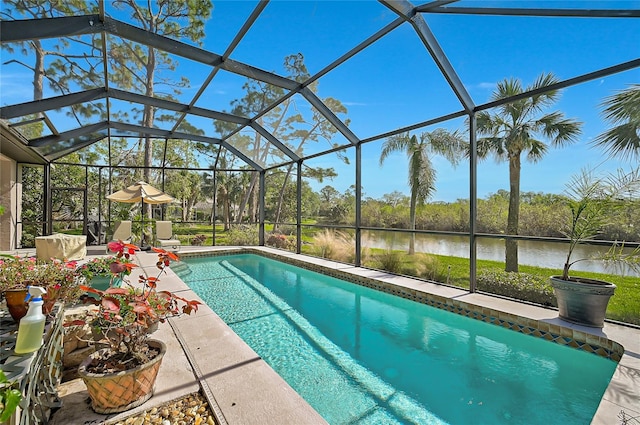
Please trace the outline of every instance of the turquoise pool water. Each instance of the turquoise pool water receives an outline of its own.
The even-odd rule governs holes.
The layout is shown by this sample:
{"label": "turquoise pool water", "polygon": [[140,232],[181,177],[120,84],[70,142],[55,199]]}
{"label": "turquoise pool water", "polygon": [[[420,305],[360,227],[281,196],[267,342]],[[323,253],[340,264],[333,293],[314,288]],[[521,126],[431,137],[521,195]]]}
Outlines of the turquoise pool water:
{"label": "turquoise pool water", "polygon": [[616,362],[495,326],[256,255],[231,255],[222,257],[188,258],[173,269],[222,319],[331,424],[589,424],[616,366]]}

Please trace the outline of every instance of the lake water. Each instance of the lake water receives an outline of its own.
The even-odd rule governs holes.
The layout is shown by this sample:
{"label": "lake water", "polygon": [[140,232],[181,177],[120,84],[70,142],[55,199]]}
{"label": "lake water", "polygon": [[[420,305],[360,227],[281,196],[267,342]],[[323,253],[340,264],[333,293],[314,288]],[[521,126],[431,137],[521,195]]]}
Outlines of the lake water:
{"label": "lake water", "polygon": [[[532,241],[519,241],[519,264],[558,269],[562,269],[567,253],[568,245],[563,243]],[[469,236],[416,234],[415,251],[440,255],[469,258]],[[404,233],[379,231],[363,231],[362,247],[398,250],[407,250],[409,245],[409,235]],[[488,238],[477,238],[477,259],[504,262],[505,250],[504,240]],[[602,261],[581,261],[572,266],[572,270],[605,273],[623,274],[623,272],[612,268],[606,269]],[[578,245],[574,251],[572,259],[591,258],[598,253],[607,251],[608,247],[589,245]],[[640,275],[625,269],[624,274],[634,276]]]}

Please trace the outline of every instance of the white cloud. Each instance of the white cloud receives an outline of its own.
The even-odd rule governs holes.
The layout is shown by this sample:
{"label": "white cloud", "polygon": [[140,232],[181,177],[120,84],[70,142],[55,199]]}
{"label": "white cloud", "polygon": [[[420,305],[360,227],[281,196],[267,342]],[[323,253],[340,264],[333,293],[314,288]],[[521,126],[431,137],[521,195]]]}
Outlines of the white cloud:
{"label": "white cloud", "polygon": [[490,90],[495,88],[496,87],[496,83],[494,82],[482,82],[474,86],[477,88],[485,90]]}
{"label": "white cloud", "polygon": [[354,102],[346,101],[341,103],[346,106],[368,106],[368,104],[367,103],[359,102]]}

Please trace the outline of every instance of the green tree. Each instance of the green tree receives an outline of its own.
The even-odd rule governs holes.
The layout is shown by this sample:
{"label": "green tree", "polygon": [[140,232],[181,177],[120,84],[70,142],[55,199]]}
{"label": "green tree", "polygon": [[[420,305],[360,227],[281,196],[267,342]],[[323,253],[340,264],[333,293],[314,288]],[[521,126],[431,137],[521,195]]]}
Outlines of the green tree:
{"label": "green tree", "polygon": [[[559,90],[551,90],[502,105],[497,107],[495,112],[482,111],[477,114],[477,130],[479,134],[477,151],[479,159],[485,158],[491,154],[499,161],[507,161],[509,168],[509,207],[506,232],[509,235],[517,235],[519,230],[520,185],[522,153],[526,153],[526,158],[532,162],[538,162],[548,150],[547,139],[552,147],[560,147],[574,142],[581,133],[581,123],[567,118],[560,112],[543,113],[544,110],[556,102],[559,97]],[[531,86],[523,87],[519,80],[512,78],[499,83],[491,98],[492,101],[497,101],[531,91],[538,90],[558,82],[552,74],[541,74]],[[518,271],[518,240],[507,239],[505,243],[505,271]]]}
{"label": "green tree", "polygon": [[[255,121],[297,154],[302,154],[307,144],[326,142],[330,143],[337,130],[323,115],[313,108],[311,115],[304,115],[296,111],[304,109],[297,106],[295,97],[291,97]],[[243,86],[245,94],[242,98],[232,101],[230,113],[245,117],[253,117],[286,94],[283,89],[264,82],[249,79]],[[290,160],[280,151],[256,131],[253,136],[235,135],[232,139],[233,145],[248,155],[250,159],[259,164],[264,164],[269,160],[273,162]],[[310,76],[305,64],[303,55],[300,53],[284,57],[284,66],[287,78],[301,83],[307,80]],[[236,220],[240,221],[243,216],[255,217],[254,209],[257,204],[257,181],[258,175],[254,174],[247,191],[237,211]],[[282,203],[294,201],[285,196],[296,164],[289,164],[286,171],[286,177],[283,181],[275,210],[274,222],[281,221],[282,210],[288,209]],[[305,167],[304,176],[321,182],[325,178],[335,177],[335,171],[331,168],[326,169]],[[323,102],[335,114],[346,114],[347,110],[341,102],[332,98],[323,98]],[[216,122],[216,129],[221,135],[235,129],[235,124]],[[307,87],[314,92],[317,92],[317,81]],[[345,157],[338,151],[339,158],[346,161]]]}
{"label": "green tree", "polygon": [[[116,82],[116,86],[124,90],[140,93],[152,97],[174,100],[173,95],[180,93],[180,89],[188,86],[189,82],[185,78],[179,82],[170,84],[161,75],[162,70],[175,70],[177,65],[167,52],[161,51],[149,46],[142,45],[125,39],[110,43],[110,52],[108,56],[112,62],[110,69],[110,78]],[[114,8],[130,13],[131,20],[149,32],[178,40],[187,39],[200,45],[204,35],[204,26],[211,13],[212,5],[211,1],[199,0],[181,2],[170,0],[158,0],[142,3],[135,0],[113,0],[112,4]],[[151,183],[151,167],[153,160],[153,139],[147,135],[140,145],[143,150],[144,180]],[[155,108],[146,103],[140,111],[133,111],[139,116],[141,126],[153,128],[155,120],[164,118],[156,116]],[[166,86],[162,91],[157,90],[157,86]],[[166,93],[166,87],[169,84],[170,92]]]}
{"label": "green tree", "polygon": [[610,157],[619,156],[620,158],[632,161],[640,161],[640,84],[634,84],[629,87],[605,99],[601,106],[604,107],[603,114],[606,120],[613,124],[614,126],[597,137],[593,143],[595,146],[603,148]]}
{"label": "green tree", "polygon": [[[443,156],[455,166],[464,150],[465,144],[456,132],[452,133],[442,129],[437,129],[432,132],[424,132],[420,134],[419,138],[414,135],[410,137],[408,132],[389,137],[383,144],[379,162],[381,166],[387,158],[394,152],[406,152],[409,162],[409,170],[408,182],[411,193],[410,200],[410,230],[416,230],[416,212],[417,206],[423,204],[435,192],[436,172],[433,166],[430,156],[434,154]],[[415,253],[415,233],[411,233],[409,252],[410,256]]]}
{"label": "green tree", "polygon": [[[65,93],[70,93],[69,84],[72,76],[83,75],[78,82],[95,87],[98,76],[95,71],[100,62],[91,60],[101,58],[99,51],[93,51],[95,36],[88,46],[94,55],[72,55],[65,52],[70,43],[87,44],[81,37],[63,37],[50,49],[44,48],[42,40],[36,39],[26,40],[8,45],[3,43],[2,48],[12,53],[17,49],[27,56],[29,50],[33,52],[34,64],[29,64],[16,60],[12,60],[33,72],[33,100],[41,100],[43,96],[45,78],[54,91]],[[98,13],[97,4],[92,4],[82,0],[48,1],[36,0],[5,0],[0,16],[11,19],[21,19],[25,17],[30,19],[59,17],[69,15]],[[74,59],[82,58],[84,64],[89,66],[89,69],[82,70],[80,66]],[[47,57],[55,58],[49,61]]]}

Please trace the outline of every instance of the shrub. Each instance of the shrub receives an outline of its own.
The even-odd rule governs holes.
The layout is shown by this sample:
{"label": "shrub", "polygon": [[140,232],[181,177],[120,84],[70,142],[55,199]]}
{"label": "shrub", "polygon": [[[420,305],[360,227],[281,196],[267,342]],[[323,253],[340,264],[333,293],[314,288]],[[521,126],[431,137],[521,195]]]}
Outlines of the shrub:
{"label": "shrub", "polygon": [[278,227],[278,232],[285,235],[291,236],[296,235],[296,226],[292,225],[284,225]]}
{"label": "shrub", "polygon": [[272,246],[281,249],[290,250],[295,244],[294,240],[290,239],[290,238],[283,234],[277,233],[271,233],[268,237],[265,243],[268,246]]}
{"label": "shrub", "polygon": [[253,246],[258,245],[258,231],[256,226],[248,225],[236,225],[228,231],[228,245],[247,246]]}
{"label": "shrub", "polygon": [[483,291],[548,306],[558,306],[552,288],[547,279],[524,273],[520,273],[500,271],[481,271],[477,277],[477,289]]}
{"label": "shrub", "polygon": [[383,253],[378,255],[378,260],[380,264],[381,269],[394,273],[400,273],[402,268],[402,256],[403,254],[399,251],[387,250]]}
{"label": "shrub", "polygon": [[439,258],[433,255],[420,253],[415,255],[416,259],[415,272],[418,277],[429,280],[439,282],[448,283],[448,276],[440,262]]}
{"label": "shrub", "polygon": [[207,236],[203,234],[199,234],[194,236],[191,238],[191,244],[194,245],[198,246],[203,245],[207,238]]}
{"label": "shrub", "polygon": [[314,236],[312,253],[320,257],[345,262],[353,263],[355,255],[355,241],[352,235],[341,232],[328,229],[325,229],[321,232],[320,232]]}

